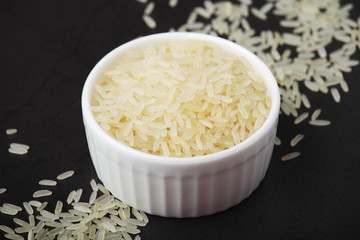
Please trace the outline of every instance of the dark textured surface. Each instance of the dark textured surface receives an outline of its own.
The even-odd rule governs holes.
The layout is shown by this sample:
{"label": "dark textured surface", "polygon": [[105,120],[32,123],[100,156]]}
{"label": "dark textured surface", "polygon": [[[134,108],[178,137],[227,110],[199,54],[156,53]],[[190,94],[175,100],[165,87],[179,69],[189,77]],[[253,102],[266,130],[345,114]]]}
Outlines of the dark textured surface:
{"label": "dark textured surface", "polygon": [[[30,199],[33,192],[39,189],[38,181],[47,178],[54,179],[56,175],[69,169],[74,169],[76,173],[73,178],[64,181],[51,188],[55,194],[47,199],[51,210],[58,199],[65,200],[70,191],[82,187],[87,198],[90,192],[89,180],[97,177],[88,152],[82,121],[80,101],[82,87],[88,74],[99,59],[115,47],[141,35],[167,31],[171,27],[177,27],[184,22],[193,7],[202,4],[201,0],[191,1],[180,0],[176,9],[169,8],[166,0],[158,1],[153,16],[158,22],[156,30],[149,30],[140,18],[145,6],[133,0],[119,1],[96,1],[82,0],[72,1],[38,0],[32,1],[0,0],[0,188],[5,186],[9,190],[0,196],[0,203],[9,202],[20,204]],[[345,76],[351,91],[342,95],[341,103],[334,103],[330,95],[309,94],[314,109],[323,108],[322,118],[332,120],[330,127],[312,127],[304,123],[294,127],[292,118],[281,116],[278,131],[284,145],[274,148],[274,155],[265,179],[254,193],[240,204],[224,212],[210,216],[192,219],[172,219],[150,216],[150,222],[141,232],[142,239],[360,239],[360,112],[360,66]],[[302,152],[301,157],[285,163],[280,161],[282,155],[292,150],[288,143],[298,133],[305,133],[305,138],[295,149]],[[30,152],[23,156],[11,155],[7,150],[11,142],[27,143],[31,146]],[[15,227],[10,217],[0,213],[0,223]],[[12,127],[20,129],[18,135],[6,136],[5,130]],[[352,12],[353,18],[358,17],[360,6],[359,1],[353,1],[355,8]],[[258,27],[265,28],[273,26],[270,21]],[[360,59],[358,51],[354,58]],[[259,21],[254,20],[254,27]]]}

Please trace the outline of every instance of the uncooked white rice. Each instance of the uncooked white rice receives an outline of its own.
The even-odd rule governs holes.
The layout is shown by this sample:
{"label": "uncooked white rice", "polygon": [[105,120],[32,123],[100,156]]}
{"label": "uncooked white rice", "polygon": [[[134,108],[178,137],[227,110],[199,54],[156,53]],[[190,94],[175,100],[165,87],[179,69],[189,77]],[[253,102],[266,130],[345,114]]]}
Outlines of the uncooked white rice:
{"label": "uncooked white rice", "polygon": [[45,220],[46,218],[49,219],[54,220],[59,219],[59,216],[52,213],[46,210],[41,210],[40,213],[44,218]]}
{"label": "uncooked white rice", "polygon": [[152,29],[156,28],[157,24],[156,21],[150,16],[148,15],[144,15],[142,16],[143,20],[147,26],[151,29]]}
{"label": "uncooked white rice", "polygon": [[5,234],[4,236],[9,239],[14,240],[24,240],[24,239],[21,235],[15,234]]}
{"label": "uncooked white rice", "polygon": [[339,92],[337,88],[334,87],[330,89],[331,94],[335,102],[339,103],[341,99],[340,93]]}
{"label": "uncooked white rice", "polygon": [[283,156],[282,155],[281,161],[287,161],[298,157],[299,155],[300,157],[300,152],[291,152],[293,153],[289,153]]}
{"label": "uncooked white rice", "polygon": [[259,9],[252,7],[250,10],[253,15],[258,18],[262,20],[266,20],[267,18],[266,14],[260,11]]}
{"label": "uncooked white rice", "polygon": [[74,190],[70,192],[67,198],[67,202],[69,205],[72,201],[73,202],[75,194],[76,194],[76,191]]}
{"label": "uncooked white rice", "polygon": [[44,209],[45,209],[46,205],[47,207],[48,202],[42,202],[40,206],[35,209],[39,212]]}
{"label": "uncooked white rice", "polygon": [[0,207],[0,208],[0,212],[1,212],[8,215],[15,215],[19,212],[17,211],[16,210],[2,207]]}
{"label": "uncooked white rice", "polygon": [[[15,217],[13,220],[18,226],[14,230],[4,225],[0,225],[0,230],[4,231],[10,239],[16,238],[23,239],[21,235],[27,233],[29,239],[39,239],[43,240],[54,239],[66,239],[97,239],[98,236],[101,239],[117,239],[122,236],[131,239],[129,234],[136,234],[140,233],[139,227],[143,227],[148,223],[148,219],[145,213],[132,208],[114,197],[101,183],[97,184],[93,179],[90,184],[106,192],[92,203],[82,202],[74,202],[70,205],[71,209],[67,212],[62,212],[63,202],[57,201],[54,213],[50,212],[46,210],[47,202],[40,203],[39,201],[33,200],[23,203],[24,207],[29,215],[28,222]],[[16,215],[22,208],[8,203],[4,203],[0,210],[3,214]],[[34,217],[35,212],[30,206],[38,207],[36,209],[39,214]],[[70,195],[74,195],[78,192],[82,192],[82,188],[77,191],[72,191]],[[134,239],[141,239],[137,234]],[[129,214],[133,213],[134,218]],[[16,237],[15,232],[19,234]],[[92,192],[97,193],[97,191]]]}
{"label": "uncooked white rice", "polygon": [[44,180],[39,181],[39,185],[48,186],[56,186],[57,184],[57,182],[53,180],[44,179]]}
{"label": "uncooked white rice", "polygon": [[63,180],[68,178],[74,175],[75,172],[72,170],[68,170],[70,171],[67,171],[63,173],[62,173],[59,175],[57,177],[58,180]]}
{"label": "uncooked white rice", "polygon": [[311,121],[313,121],[317,119],[320,115],[322,111],[321,109],[318,109],[314,110],[314,111],[311,116]]}
{"label": "uncooked white rice", "polygon": [[53,193],[52,192],[48,190],[39,190],[33,193],[33,197],[36,198],[42,197],[49,196]]}
{"label": "uncooked white rice", "polygon": [[92,188],[92,190],[96,192],[97,190],[98,192],[98,187],[94,179],[93,178],[90,182],[90,184]]}
{"label": "uncooked white rice", "polygon": [[280,138],[276,136],[275,141],[275,145],[277,146],[281,145],[281,139]]}
{"label": "uncooked white rice", "polygon": [[329,120],[315,119],[317,120],[310,120],[309,123],[310,125],[317,126],[327,126],[331,124],[331,121]]}
{"label": "uncooked white rice", "polygon": [[19,212],[17,211],[22,211],[22,208],[14,204],[8,203],[3,203],[3,206],[2,207],[4,208],[13,210]]}
{"label": "uncooked white rice", "polygon": [[0,225],[0,230],[1,230],[6,233],[13,234],[15,233],[13,229],[9,227],[4,225]]}
{"label": "uncooked white rice", "polygon": [[299,143],[304,137],[304,135],[302,134],[297,134],[290,142],[291,147],[293,147]]}
{"label": "uncooked white rice", "polygon": [[9,148],[8,150],[9,152],[14,154],[23,155],[27,153],[30,148],[31,147],[25,144],[15,143],[11,143]]}
{"label": "uncooked white rice", "polygon": [[94,104],[91,108],[95,118],[103,129],[117,140],[138,150],[157,155],[176,157],[186,157],[204,155],[220,151],[231,147],[245,140],[261,127],[270,111],[271,103],[270,97],[266,95],[266,87],[262,79],[257,74],[252,65],[245,59],[224,51],[221,47],[208,42],[196,40],[189,40],[181,42],[152,46],[144,51],[134,51],[126,53],[115,68],[107,71],[101,79],[95,84]]}
{"label": "uncooked white rice", "polygon": [[150,15],[153,11],[155,7],[155,3],[153,2],[149,2],[145,8],[144,13],[144,15]]}
{"label": "uncooked white rice", "polygon": [[81,188],[77,190],[74,196],[74,202],[78,202],[80,199],[82,195],[83,190]]}
{"label": "uncooked white rice", "polygon": [[294,124],[296,125],[299,124],[304,121],[304,120],[308,118],[309,114],[308,112],[305,112],[301,114],[294,120]]}
{"label": "uncooked white rice", "polygon": [[12,135],[18,132],[18,130],[14,128],[10,128],[12,129],[6,129],[6,134],[8,135]]}
{"label": "uncooked white rice", "polygon": [[32,200],[28,202],[30,203],[29,204],[32,206],[37,208],[41,206],[41,202],[40,202],[36,200]]}
{"label": "uncooked white rice", "polygon": [[57,201],[57,202],[54,213],[57,215],[61,215],[60,214],[62,211],[63,205],[62,201]]}
{"label": "uncooked white rice", "polygon": [[32,215],[34,213],[33,209],[30,204],[29,202],[23,202],[23,204],[24,208],[29,215]]}
{"label": "uncooked white rice", "polygon": [[169,6],[173,8],[176,7],[177,3],[178,5],[178,0],[169,0]]}
{"label": "uncooked white rice", "polygon": [[[109,195],[110,193],[108,189],[103,185],[100,183],[97,184],[99,190],[103,193]],[[107,196],[105,195],[104,195],[105,197]]]}

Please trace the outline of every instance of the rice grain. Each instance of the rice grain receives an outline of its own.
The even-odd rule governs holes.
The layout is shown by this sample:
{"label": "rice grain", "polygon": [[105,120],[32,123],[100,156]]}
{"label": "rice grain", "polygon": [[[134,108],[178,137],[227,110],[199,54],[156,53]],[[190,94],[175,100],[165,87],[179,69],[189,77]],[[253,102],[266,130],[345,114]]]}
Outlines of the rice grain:
{"label": "rice grain", "polygon": [[48,186],[56,186],[57,184],[57,182],[53,180],[49,180],[45,179],[40,181],[39,180],[39,185]]}
{"label": "rice grain", "polygon": [[16,205],[9,203],[3,203],[3,206],[1,207],[12,210],[17,211],[17,212],[22,211],[22,208]]}
{"label": "rice grain", "polygon": [[74,175],[75,172],[72,170],[68,170],[70,171],[67,171],[63,173],[62,173],[59,175],[57,177],[58,180],[63,180],[68,178]]}
{"label": "rice grain", "polygon": [[315,126],[327,126],[331,124],[331,121],[328,120],[316,119],[317,120],[313,120],[309,121],[309,124]]}
{"label": "rice grain", "polygon": [[24,208],[29,215],[32,215],[34,213],[33,209],[30,204],[29,202],[23,202],[23,204]]}
{"label": "rice grain", "polygon": [[178,0],[169,0],[169,6],[173,8],[176,7],[177,3],[178,5]]}
{"label": "rice grain", "polygon": [[48,190],[39,190],[35,192],[34,191],[33,196],[34,198],[38,198],[52,195],[52,192]]}
{"label": "rice grain", "polygon": [[293,153],[289,153],[283,156],[282,155],[281,161],[287,161],[298,157],[299,155],[300,157],[300,152],[291,152]]}
{"label": "rice grain", "polygon": [[19,131],[17,129],[13,128],[9,129],[6,129],[6,134],[8,135],[12,135],[17,133]]}
{"label": "rice grain", "polygon": [[2,194],[6,192],[8,190],[5,188],[0,188],[0,194]]}
{"label": "rice grain", "polygon": [[0,225],[0,230],[1,230],[6,233],[11,234],[15,234],[14,230],[13,229],[9,227],[4,225]]}
{"label": "rice grain", "polygon": [[157,24],[155,20],[150,16],[146,15],[144,15],[142,16],[143,20],[147,26],[151,29],[152,29],[156,28]]}
{"label": "rice grain", "polygon": [[304,137],[304,135],[302,134],[298,134],[291,140],[290,144],[292,148],[293,147],[299,143]]}

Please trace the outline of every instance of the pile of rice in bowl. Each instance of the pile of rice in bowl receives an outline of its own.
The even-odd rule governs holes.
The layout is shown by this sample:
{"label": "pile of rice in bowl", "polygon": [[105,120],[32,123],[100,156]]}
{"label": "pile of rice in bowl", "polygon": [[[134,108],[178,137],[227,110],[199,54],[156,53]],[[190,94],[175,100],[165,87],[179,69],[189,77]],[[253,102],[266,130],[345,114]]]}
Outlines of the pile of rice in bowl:
{"label": "pile of rice in bowl", "polygon": [[96,120],[104,131],[121,142],[137,150],[156,155],[175,157],[188,157],[206,155],[228,149],[245,140],[261,127],[270,112],[271,100],[267,94],[267,89],[262,79],[246,59],[227,52],[215,44],[198,40],[188,40],[181,42],[164,43],[149,47],[144,50],[126,52],[115,67],[105,72],[102,78],[97,81],[95,87],[92,111]]}

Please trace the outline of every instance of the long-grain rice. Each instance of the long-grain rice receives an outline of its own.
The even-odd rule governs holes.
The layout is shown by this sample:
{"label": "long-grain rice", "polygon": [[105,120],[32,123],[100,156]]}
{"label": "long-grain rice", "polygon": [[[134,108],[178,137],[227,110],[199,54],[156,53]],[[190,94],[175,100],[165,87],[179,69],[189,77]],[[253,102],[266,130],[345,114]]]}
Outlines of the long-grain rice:
{"label": "long-grain rice", "polygon": [[254,67],[245,59],[224,51],[220,46],[204,41],[192,40],[167,44],[161,44],[150,47],[144,51],[135,51],[126,53],[120,60],[118,65],[113,69],[108,70],[95,86],[94,104],[91,109],[100,126],[109,134],[119,141],[136,149],[152,154],[176,157],[186,157],[204,155],[220,151],[233,146],[245,140],[261,127],[270,111],[271,99],[266,94],[266,87],[262,79],[257,74]]}

